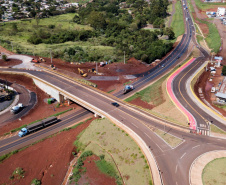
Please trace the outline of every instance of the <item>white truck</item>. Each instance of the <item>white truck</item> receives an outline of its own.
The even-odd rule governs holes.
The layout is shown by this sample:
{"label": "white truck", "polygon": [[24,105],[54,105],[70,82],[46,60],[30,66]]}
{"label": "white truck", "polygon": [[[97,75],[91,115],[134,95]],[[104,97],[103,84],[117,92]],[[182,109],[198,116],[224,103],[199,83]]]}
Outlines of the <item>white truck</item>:
{"label": "white truck", "polygon": [[18,105],[12,107],[10,111],[11,113],[15,114],[22,110],[23,108],[24,107],[22,103],[18,103]]}
{"label": "white truck", "polygon": [[134,86],[132,85],[126,85],[123,91],[123,94],[125,94],[133,90],[134,88]]}

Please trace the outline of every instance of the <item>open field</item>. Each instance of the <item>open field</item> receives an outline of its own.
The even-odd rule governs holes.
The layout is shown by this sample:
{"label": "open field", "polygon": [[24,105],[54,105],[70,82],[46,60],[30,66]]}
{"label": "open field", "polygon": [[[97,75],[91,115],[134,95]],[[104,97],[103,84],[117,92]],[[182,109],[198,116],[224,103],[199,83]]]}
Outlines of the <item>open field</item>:
{"label": "open field", "polygon": [[92,151],[95,155],[99,156],[101,155],[105,155],[105,160],[110,163],[114,166],[111,156],[108,154],[111,154],[117,165],[119,170],[120,170],[126,185],[127,184],[133,185],[142,184],[151,184],[151,175],[146,161],[143,154],[135,142],[131,139],[129,135],[106,119],[99,119],[92,122],[88,128],[80,135],[75,143],[78,149],[85,151]]}
{"label": "open field", "polygon": [[[27,41],[32,34],[35,33],[39,34],[41,32],[47,33],[49,32],[53,32],[57,33],[63,30],[71,31],[76,30],[92,30],[91,26],[77,24],[72,21],[73,17],[74,17],[75,13],[67,13],[69,14],[64,14],[48,18],[41,19],[40,18],[38,22],[34,19],[22,21],[16,21],[5,23],[0,24],[0,29],[1,33],[0,37],[1,45],[11,51],[23,54],[43,56],[44,57],[50,57],[50,50],[52,50],[53,55],[58,52],[63,51],[67,48],[77,46],[81,47],[87,52],[91,55],[96,55],[104,57],[112,58],[116,57],[114,48],[109,46],[103,46],[99,43],[102,41],[101,37],[97,38],[91,38],[86,41],[79,41],[71,42],[71,41],[63,43],[55,44],[47,44],[43,43],[35,45],[32,44]],[[13,26],[15,23],[17,26],[17,31],[13,30]],[[55,25],[55,27],[51,28],[52,25]]]}
{"label": "open field", "polygon": [[175,15],[174,13],[172,21],[171,26],[173,29],[175,33],[175,38],[176,38],[181,35],[184,34],[185,30],[184,26],[183,15],[181,3],[182,2],[178,1],[175,4]]}
{"label": "open field", "polygon": [[170,134],[167,134],[169,133],[163,131],[159,129],[154,130],[154,132],[160,137],[173,148],[177,147],[177,146],[183,142],[183,140]]}
{"label": "open field", "polygon": [[203,170],[202,175],[202,180],[204,185],[221,185],[225,184],[226,180],[226,171],[225,173],[226,165],[226,158],[218,158],[208,163]]}
{"label": "open field", "polygon": [[199,9],[204,10],[215,8],[216,8],[223,5],[224,7],[226,4],[224,3],[205,3],[200,0],[194,0],[196,4],[196,5]]}
{"label": "open field", "polygon": [[197,18],[197,22],[198,20],[199,22],[207,25],[209,29],[209,32],[206,38],[205,39],[208,45],[212,50],[213,52],[218,53],[219,51],[219,49],[221,45],[221,38],[217,29],[215,25],[207,21],[201,20]]}

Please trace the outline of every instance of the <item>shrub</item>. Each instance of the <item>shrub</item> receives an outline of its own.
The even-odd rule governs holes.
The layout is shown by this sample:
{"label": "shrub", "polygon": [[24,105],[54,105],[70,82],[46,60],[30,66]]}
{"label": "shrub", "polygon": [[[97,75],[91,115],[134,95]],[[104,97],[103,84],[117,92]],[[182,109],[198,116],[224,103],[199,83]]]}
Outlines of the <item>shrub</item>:
{"label": "shrub", "polygon": [[5,61],[9,60],[8,59],[6,55],[2,55],[2,59]]}
{"label": "shrub", "polygon": [[222,75],[226,76],[226,66],[223,66],[222,71]]}
{"label": "shrub", "polygon": [[36,179],[33,179],[31,183],[31,185],[41,185],[41,181]]}

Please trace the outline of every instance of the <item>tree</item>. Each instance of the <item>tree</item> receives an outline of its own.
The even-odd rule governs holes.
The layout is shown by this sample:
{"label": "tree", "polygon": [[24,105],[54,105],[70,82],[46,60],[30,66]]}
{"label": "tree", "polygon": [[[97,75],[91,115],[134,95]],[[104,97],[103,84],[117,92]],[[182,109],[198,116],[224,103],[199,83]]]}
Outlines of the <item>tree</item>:
{"label": "tree", "polygon": [[106,28],[107,24],[103,15],[101,12],[92,11],[89,15],[88,19],[88,23],[96,30],[102,30],[102,29],[104,30]]}
{"label": "tree", "polygon": [[164,34],[168,36],[170,40],[171,39],[174,39],[175,38],[175,34],[172,28],[173,27],[168,27],[164,29]]}
{"label": "tree", "polygon": [[6,55],[2,55],[2,59],[5,61],[9,60],[8,59]]}

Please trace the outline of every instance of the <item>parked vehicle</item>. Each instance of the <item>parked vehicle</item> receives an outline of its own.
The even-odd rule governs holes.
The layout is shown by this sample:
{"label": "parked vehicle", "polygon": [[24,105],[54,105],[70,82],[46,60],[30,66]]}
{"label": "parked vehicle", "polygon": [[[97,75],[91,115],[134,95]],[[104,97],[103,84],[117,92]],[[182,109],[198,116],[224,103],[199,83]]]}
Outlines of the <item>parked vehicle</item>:
{"label": "parked vehicle", "polygon": [[22,137],[32,132],[34,132],[38,130],[42,129],[51,125],[57,122],[58,121],[57,117],[53,116],[51,117],[50,117],[36,123],[29,125],[26,127],[22,128],[20,132],[18,134],[19,137]]}
{"label": "parked vehicle", "polygon": [[134,89],[133,85],[126,85],[123,91],[123,94],[125,94],[133,90]]}
{"label": "parked vehicle", "polygon": [[15,114],[22,110],[24,107],[22,103],[20,103],[17,105],[12,107],[10,111],[11,111],[11,113]]}
{"label": "parked vehicle", "polygon": [[31,61],[31,62],[35,63],[39,63],[39,61],[33,58]]}

